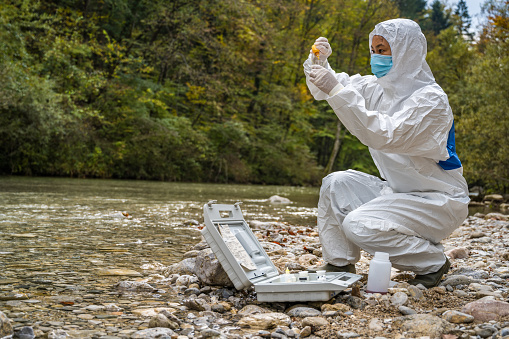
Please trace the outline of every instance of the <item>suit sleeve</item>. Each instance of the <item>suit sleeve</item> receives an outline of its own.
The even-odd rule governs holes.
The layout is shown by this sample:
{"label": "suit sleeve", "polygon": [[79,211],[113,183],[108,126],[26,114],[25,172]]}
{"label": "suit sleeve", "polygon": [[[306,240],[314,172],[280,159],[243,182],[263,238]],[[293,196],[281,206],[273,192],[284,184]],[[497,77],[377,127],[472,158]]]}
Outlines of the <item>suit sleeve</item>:
{"label": "suit sleeve", "polygon": [[447,143],[448,133],[452,125],[453,120],[452,113],[447,98],[444,93],[430,86],[420,90],[405,100],[398,111],[391,115],[385,114],[376,110],[370,110],[366,100],[353,85],[348,85],[333,97],[327,99],[336,114],[346,128],[364,144],[371,148],[384,152],[426,157],[437,161],[446,160],[449,156],[447,149]]}

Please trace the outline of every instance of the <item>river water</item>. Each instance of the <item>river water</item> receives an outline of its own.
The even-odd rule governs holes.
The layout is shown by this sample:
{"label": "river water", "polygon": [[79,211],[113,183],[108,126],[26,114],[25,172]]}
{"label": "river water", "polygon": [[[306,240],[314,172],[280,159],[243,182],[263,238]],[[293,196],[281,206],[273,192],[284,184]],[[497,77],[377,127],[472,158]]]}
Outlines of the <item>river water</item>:
{"label": "river water", "polygon": [[[182,259],[182,255],[201,239],[196,223],[203,223],[202,208],[209,200],[230,204],[240,201],[245,220],[278,221],[300,226],[315,226],[319,188],[274,186],[154,182],[146,181],[16,177],[0,177],[0,276],[0,280],[12,278],[28,272],[37,276],[79,271],[92,273],[94,269],[109,268],[139,269],[141,265],[154,262],[170,265]],[[291,200],[292,204],[271,204],[266,201],[272,195],[284,196]]]}
{"label": "river water", "polygon": [[[167,265],[178,262],[189,248],[200,241],[200,233],[193,220],[203,224],[202,207],[210,200],[231,204],[242,200],[241,206],[246,220],[279,221],[297,225],[316,226],[316,207],[318,196],[318,188],[305,188],[274,186],[234,185],[154,182],[142,181],[54,178],[0,177],[0,268],[0,280],[13,278],[23,272],[37,272],[37,276],[89,270],[96,268],[114,268],[137,269],[145,263],[158,262]],[[292,204],[271,204],[266,201],[272,194],[290,198]]]}

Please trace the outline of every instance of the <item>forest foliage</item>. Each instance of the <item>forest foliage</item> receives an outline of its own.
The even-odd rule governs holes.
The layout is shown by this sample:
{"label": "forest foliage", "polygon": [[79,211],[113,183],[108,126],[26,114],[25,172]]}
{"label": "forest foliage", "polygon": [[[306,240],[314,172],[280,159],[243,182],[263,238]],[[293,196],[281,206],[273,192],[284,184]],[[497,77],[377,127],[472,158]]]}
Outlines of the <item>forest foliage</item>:
{"label": "forest foliage", "polygon": [[489,0],[483,5],[488,17],[477,37],[473,36],[468,11],[463,0],[453,9],[438,0],[427,6],[426,0],[340,0],[264,0],[63,0],[55,1],[3,0],[0,6],[0,174],[142,179],[178,181],[299,185],[318,185],[326,172],[351,168],[375,174],[376,169],[366,148],[343,128],[327,103],[315,101],[308,92],[301,67],[316,37],[325,36],[331,41],[333,53],[329,60],[334,70],[370,75],[368,35],[378,21],[407,16],[420,24],[428,39],[428,60],[438,82],[448,94],[456,122],[457,147],[469,183],[505,191],[509,186],[509,153],[505,151],[508,140],[509,120],[507,116],[509,80],[509,2]]}

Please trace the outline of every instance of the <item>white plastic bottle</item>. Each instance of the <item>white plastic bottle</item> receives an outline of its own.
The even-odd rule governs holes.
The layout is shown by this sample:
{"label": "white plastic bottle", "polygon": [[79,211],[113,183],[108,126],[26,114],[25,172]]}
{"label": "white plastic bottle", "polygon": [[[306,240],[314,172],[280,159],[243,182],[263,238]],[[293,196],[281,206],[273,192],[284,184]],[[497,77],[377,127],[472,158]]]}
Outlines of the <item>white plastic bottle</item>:
{"label": "white plastic bottle", "polygon": [[384,252],[375,252],[374,256],[370,263],[366,293],[379,293],[384,294],[388,292],[390,280],[391,267],[391,263],[389,260],[389,254]]}

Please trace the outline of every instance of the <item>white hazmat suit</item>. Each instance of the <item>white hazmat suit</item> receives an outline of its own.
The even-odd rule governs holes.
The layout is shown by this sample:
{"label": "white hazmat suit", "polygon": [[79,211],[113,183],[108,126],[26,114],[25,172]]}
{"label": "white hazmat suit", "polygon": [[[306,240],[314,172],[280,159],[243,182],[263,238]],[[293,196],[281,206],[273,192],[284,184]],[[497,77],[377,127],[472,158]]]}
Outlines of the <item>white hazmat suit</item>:
{"label": "white hazmat suit", "polygon": [[453,116],[446,94],[436,82],[426,60],[426,40],[419,27],[415,22],[405,19],[396,19],[379,23],[369,35],[370,46],[374,35],[379,35],[386,39],[391,47],[393,64],[391,70],[383,77],[353,75],[334,72],[327,63],[323,66],[332,72],[343,88],[331,96],[317,88],[309,79],[314,56],[310,54],[304,65],[308,88],[317,101],[326,99],[344,126],[364,144],[368,146],[373,159],[383,179],[353,170],[332,173],[323,179],[318,207],[318,226],[324,261],[337,266],[353,264],[360,259],[360,248],[372,254],[378,251],[389,253],[393,267],[421,274],[437,272],[444,264],[446,259],[440,242],[462,223],[468,214],[468,186],[462,175],[463,169],[455,152]]}

